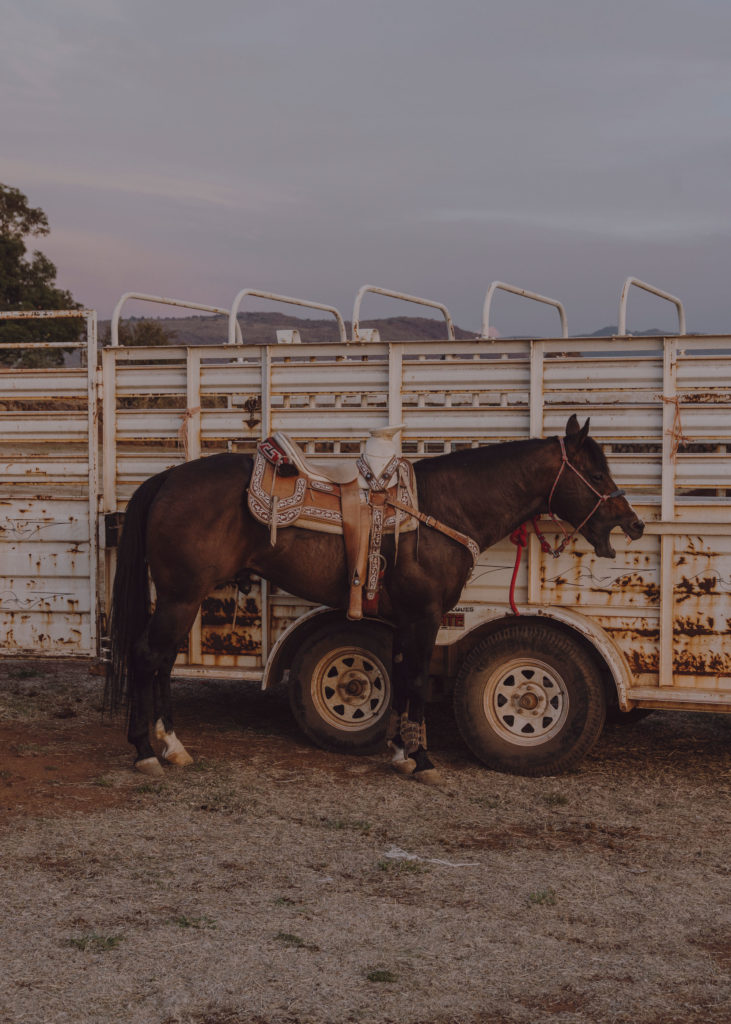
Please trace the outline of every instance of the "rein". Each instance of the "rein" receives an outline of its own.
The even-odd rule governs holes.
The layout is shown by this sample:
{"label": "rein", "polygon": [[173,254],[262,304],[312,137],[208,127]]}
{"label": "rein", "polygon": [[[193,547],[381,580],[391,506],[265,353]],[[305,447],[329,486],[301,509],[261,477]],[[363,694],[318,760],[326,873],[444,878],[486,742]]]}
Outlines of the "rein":
{"label": "rein", "polygon": [[425,514],[389,496],[385,503],[405,512],[425,525],[440,532],[461,544],[469,550],[473,560],[473,570],[479,558],[480,550],[476,542],[466,535],[442,523],[433,516]]}
{"label": "rein", "polygon": [[[618,489],[610,493],[603,494],[597,490],[569,460],[566,451],[563,437],[559,436],[558,440],[560,445],[562,461],[549,495],[547,515],[560,529],[563,537],[559,544],[553,548],[538,525],[538,516],[532,517],[531,521],[543,552],[557,558],[561,555],[571,540],[589,521],[603,504],[607,501],[625,494],[624,490]],[[584,519],[570,534],[566,532],[561,521],[552,511],[551,505],[559,480],[567,467],[596,495],[597,500],[592,509]],[[525,522],[510,534],[511,542],[516,545],[516,558],[510,588],[509,598],[511,609],[515,615],[520,615],[514,601],[514,592],[523,549],[527,544],[527,524]]]}

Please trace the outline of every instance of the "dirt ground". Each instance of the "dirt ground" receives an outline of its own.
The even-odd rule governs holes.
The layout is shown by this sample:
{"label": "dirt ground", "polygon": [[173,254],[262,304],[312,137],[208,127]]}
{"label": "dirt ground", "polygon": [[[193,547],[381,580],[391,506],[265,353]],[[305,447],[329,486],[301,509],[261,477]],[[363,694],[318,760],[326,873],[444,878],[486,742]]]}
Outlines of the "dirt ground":
{"label": "dirt ground", "polygon": [[20,662],[0,664],[0,1021],[4,1024],[391,1024],[727,1024],[731,1021],[729,879],[729,717],[657,712],[637,724],[611,725],[582,768],[566,776],[534,780],[498,775],[475,763],[458,736],[448,704],[430,708],[430,746],[445,775],[444,789],[433,790],[390,773],[385,755],[359,758],[323,753],[297,732],[284,697],[241,684],[176,684],[177,728],[197,764],[154,783],[134,772],[121,725],[100,722],[101,681],[83,666]]}

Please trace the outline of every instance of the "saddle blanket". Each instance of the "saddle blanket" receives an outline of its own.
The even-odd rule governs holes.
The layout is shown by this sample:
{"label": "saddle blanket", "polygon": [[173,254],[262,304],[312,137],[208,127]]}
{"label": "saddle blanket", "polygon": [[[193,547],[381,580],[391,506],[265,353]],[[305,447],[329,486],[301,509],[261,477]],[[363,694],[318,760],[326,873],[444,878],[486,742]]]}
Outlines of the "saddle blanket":
{"label": "saddle blanket", "polygon": [[[337,482],[311,478],[301,473],[295,476],[284,476],[261,452],[257,452],[248,492],[248,507],[254,518],[264,525],[281,528],[292,526],[323,532],[343,534],[343,520],[341,504],[341,487]],[[385,492],[403,503],[418,510],[416,484],[412,465],[407,459],[400,459],[395,483]],[[419,523],[406,512],[386,507],[383,522],[383,532],[408,532],[416,529]],[[367,505],[367,493],[360,489],[361,505]]]}

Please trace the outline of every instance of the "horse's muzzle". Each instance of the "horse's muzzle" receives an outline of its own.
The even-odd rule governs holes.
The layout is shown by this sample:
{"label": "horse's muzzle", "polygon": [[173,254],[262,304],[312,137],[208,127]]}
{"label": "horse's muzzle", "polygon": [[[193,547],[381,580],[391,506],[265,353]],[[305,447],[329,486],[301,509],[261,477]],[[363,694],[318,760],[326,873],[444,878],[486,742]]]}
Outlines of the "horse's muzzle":
{"label": "horse's muzzle", "polygon": [[641,519],[634,517],[632,521],[626,524],[623,524],[623,528],[630,540],[635,540],[640,538],[644,534],[645,524]]}

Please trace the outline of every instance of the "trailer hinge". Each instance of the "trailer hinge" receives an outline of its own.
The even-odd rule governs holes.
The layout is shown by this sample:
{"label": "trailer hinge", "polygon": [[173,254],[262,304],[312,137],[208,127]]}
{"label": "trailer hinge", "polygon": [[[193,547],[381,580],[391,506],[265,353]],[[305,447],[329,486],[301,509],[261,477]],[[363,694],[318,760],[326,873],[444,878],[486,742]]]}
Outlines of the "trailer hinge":
{"label": "trailer hinge", "polygon": [[116,512],[106,513],[104,517],[105,537],[105,546],[107,549],[117,547],[120,539],[125,513],[117,510]]}

